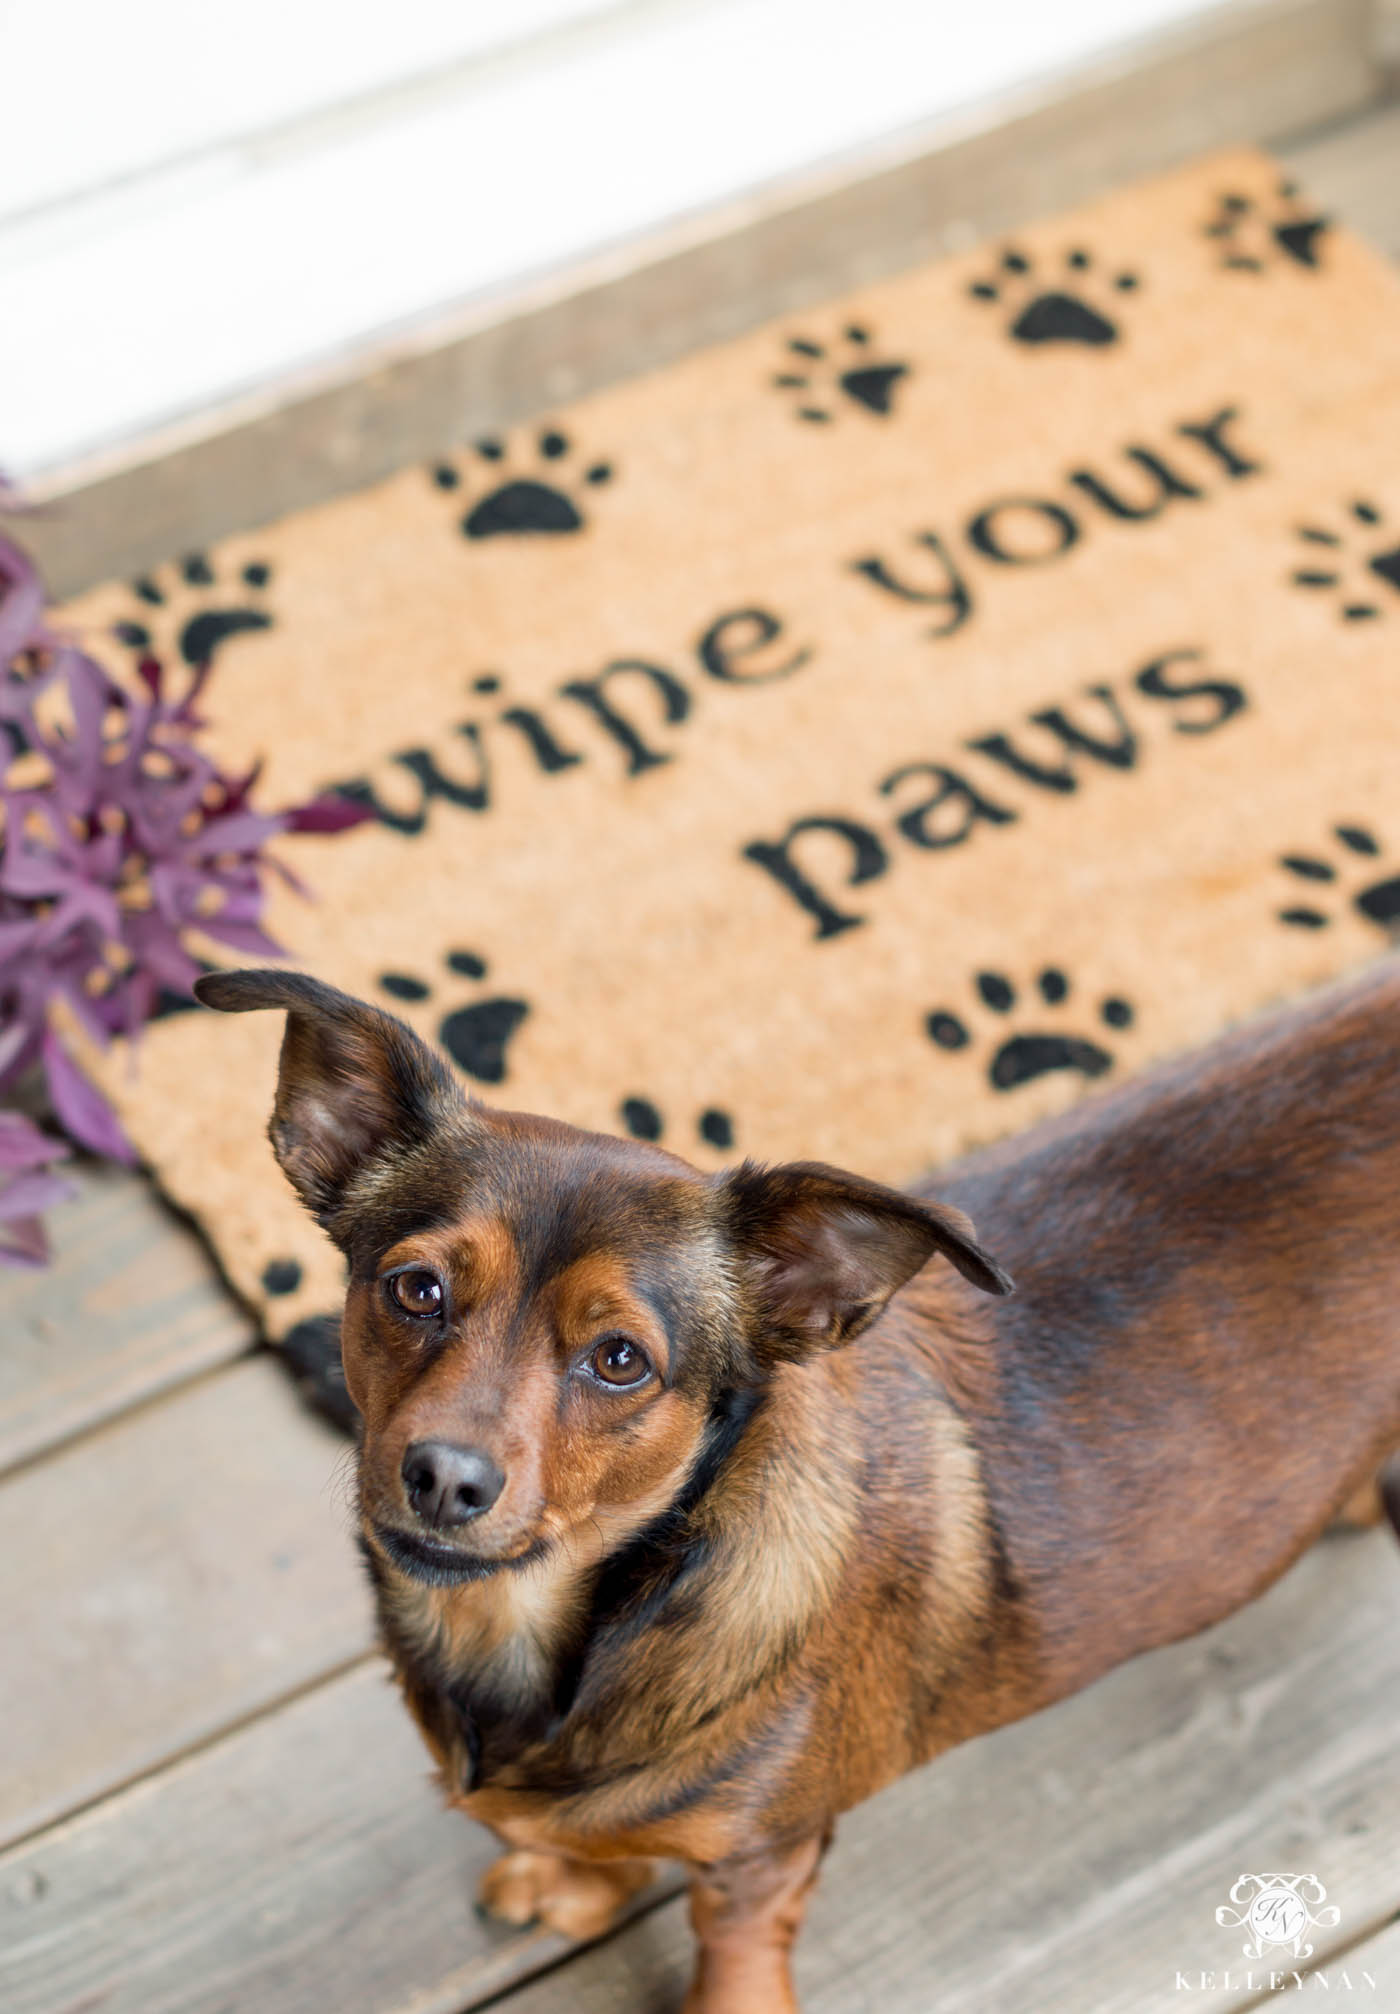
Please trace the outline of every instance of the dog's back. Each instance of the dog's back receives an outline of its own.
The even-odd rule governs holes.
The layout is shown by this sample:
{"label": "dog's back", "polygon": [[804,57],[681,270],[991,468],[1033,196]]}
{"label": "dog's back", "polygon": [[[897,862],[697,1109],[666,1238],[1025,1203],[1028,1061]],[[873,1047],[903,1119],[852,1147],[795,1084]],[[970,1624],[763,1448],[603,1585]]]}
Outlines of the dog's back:
{"label": "dog's back", "polygon": [[963,1356],[961,1390],[980,1449],[988,1498],[1040,1642],[1049,1697],[1072,1689],[1126,1656],[1201,1628],[1260,1592],[1321,1532],[1344,1499],[1400,1445],[1400,960],[1386,960],[1359,980],[1318,995],[965,1164],[937,1183],[940,1195],[968,1212],[1018,1282],[1013,1298],[976,1304],[975,1325],[989,1340],[985,1368]]}

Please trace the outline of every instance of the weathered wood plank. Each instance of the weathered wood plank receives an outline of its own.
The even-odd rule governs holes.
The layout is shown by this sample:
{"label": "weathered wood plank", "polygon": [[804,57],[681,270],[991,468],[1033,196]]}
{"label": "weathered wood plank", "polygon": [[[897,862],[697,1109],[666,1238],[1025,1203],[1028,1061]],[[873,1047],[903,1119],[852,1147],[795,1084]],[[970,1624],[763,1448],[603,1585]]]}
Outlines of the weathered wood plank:
{"label": "weathered wood plank", "polygon": [[362,1654],[371,1644],[369,1601],[348,1532],[349,1517],[340,1480],[345,1443],[303,1411],[278,1364],[261,1355],[223,1369],[14,1475],[0,1485],[0,1530],[5,1533],[0,1592],[7,1642],[0,1668],[0,1843],[51,1821]]}
{"label": "weathered wood plank", "polygon": [[[1238,1876],[1256,1866],[1315,1869],[1344,1913],[1334,1940],[1393,1909],[1400,1856],[1400,1734],[1392,1708],[1400,1683],[1400,1558],[1388,1533],[1320,1546],[1266,1600],[1205,1637],[1140,1661],[1058,1708],[944,1758],[844,1819],[799,1946],[797,1974],[805,2014],[1081,2014],[1150,2014],[1186,2004],[1174,1980],[1178,1968],[1247,1970],[1236,1934],[1218,1928],[1213,1914]],[[691,1959],[683,1905],[677,1900],[503,2002],[512,2014],[627,2014],[678,2006]],[[1211,1994],[1210,2006],[1234,2014],[1258,1997],[1247,1989]]]}
{"label": "weathered wood plank", "polygon": [[[1400,2006],[1400,1912],[1382,1930],[1328,1958],[1324,1966],[1316,1958],[1307,1962],[1309,1973],[1325,1969],[1331,1983],[1325,1990],[1335,2003],[1390,2010]],[[1324,1989],[1313,1983],[1304,1988],[1316,2002],[1321,2000]],[[1267,2004],[1276,2004],[1278,1995],[1270,1993]],[[1343,1973],[1350,1977],[1350,1987],[1344,1982]]]}
{"label": "weathered wood plank", "polygon": [[[1230,1965],[1237,1955],[1213,1915],[1237,1875],[1254,1865],[1313,1867],[1344,1910],[1334,1942],[1393,1907],[1400,1827],[1393,1786],[1400,1745],[1389,1708],[1400,1671],[1400,1567],[1387,1533],[1319,1548],[1266,1601],[1211,1636],[1126,1669],[1092,1693],[937,1764],[845,1820],[801,1949],[807,2009],[978,2014],[1025,2005],[1042,2014],[1113,2014],[1175,2004],[1175,1970]],[[334,2005],[343,2014],[457,2014],[559,1959],[558,1939],[483,1929],[469,1906],[475,1880],[495,1849],[488,1835],[439,1807],[417,1739],[377,1660],[334,1681],[0,1858],[0,2002],[17,2014],[56,2014],[99,2003],[106,2014],[213,2014],[246,2006],[270,2014]],[[661,2007],[681,1985],[690,1954],[682,1904],[674,1904],[506,2003],[518,2014],[544,2014],[569,2000],[584,2014]]]}
{"label": "weathered wood plank", "polygon": [[551,1932],[514,1933],[482,1923],[471,1905],[477,1879],[498,1849],[491,1835],[445,1809],[428,1780],[427,1757],[382,1663],[377,1658],[0,1859],[0,2002],[10,2014],[47,2014],[99,2005],[103,2014],[304,2014],[308,2008],[363,2014],[410,2007],[452,2014],[557,1959],[568,1947]]}
{"label": "weathered wood plank", "polygon": [[1280,158],[1322,203],[1382,250],[1400,258],[1400,107],[1391,106],[1280,150]]}
{"label": "weathered wood plank", "polygon": [[83,1161],[65,1172],[79,1192],[74,1200],[49,1214],[54,1260],[42,1273],[0,1268],[0,1473],[120,1411],[248,1350],[257,1338],[253,1322],[231,1297],[198,1234],[161,1201],[148,1178],[117,1167]]}
{"label": "weathered wood plank", "polygon": [[[1337,1928],[1315,1931],[1314,1966],[1339,1962],[1359,1923],[1370,1921],[1393,1901],[1400,1846],[1395,1779],[1400,1763],[1400,1737],[1386,1722],[1383,1703],[1400,1682],[1400,1659],[1395,1659],[1366,1700],[1349,1702],[1362,1716],[1355,1730],[1320,1716],[1314,1731],[1321,1745],[1315,1754],[1289,1755],[1286,1743],[1268,1745],[1274,1761],[1269,1781],[1253,1774],[1236,1807],[1214,1818],[1200,1835],[1180,1843],[1173,1837],[1139,1868],[1109,1868],[1097,1841],[1088,1871],[1099,1885],[1087,1887],[1063,1923],[1048,1923],[1044,1939],[991,1968],[991,1994],[997,2003],[1068,2009],[1080,2007],[1086,1981],[1091,1981],[1095,2014],[1161,2014],[1182,2004],[1183,1992],[1203,1993],[1214,1978],[1211,2006],[1231,2010],[1253,2007],[1270,1970],[1291,1970],[1297,1962],[1278,1949],[1252,1961],[1244,1955],[1250,1932],[1217,1924],[1215,1910],[1230,1903],[1230,1888],[1242,1874],[1281,1869],[1316,1874],[1343,1915]],[[948,1999],[945,2014],[981,2014],[990,1996],[980,1986]]]}

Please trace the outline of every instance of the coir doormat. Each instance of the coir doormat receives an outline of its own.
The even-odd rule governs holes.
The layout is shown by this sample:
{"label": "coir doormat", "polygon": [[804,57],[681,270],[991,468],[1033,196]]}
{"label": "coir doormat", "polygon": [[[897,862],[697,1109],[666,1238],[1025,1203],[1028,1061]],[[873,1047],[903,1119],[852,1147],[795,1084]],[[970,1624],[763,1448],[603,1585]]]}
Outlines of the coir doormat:
{"label": "coir doormat", "polygon": [[[68,618],[109,655],[216,656],[214,741],[232,769],[264,755],[270,804],[342,785],[378,817],[299,860],[320,900],[275,897],[270,927],[304,968],[391,1008],[448,1050],[478,1095],[661,1141],[707,1167],[736,1155],[820,1157],[899,1181],[1379,949],[1400,903],[1400,279],[1253,152],[1230,154],[760,332],[500,437],[446,445],[438,462],[82,600]],[[264,1141],[281,1017],[190,1013],[151,1029],[134,1074],[106,1072],[132,1136],[276,1336],[336,1305],[341,1280],[329,1247],[293,1204]]]}

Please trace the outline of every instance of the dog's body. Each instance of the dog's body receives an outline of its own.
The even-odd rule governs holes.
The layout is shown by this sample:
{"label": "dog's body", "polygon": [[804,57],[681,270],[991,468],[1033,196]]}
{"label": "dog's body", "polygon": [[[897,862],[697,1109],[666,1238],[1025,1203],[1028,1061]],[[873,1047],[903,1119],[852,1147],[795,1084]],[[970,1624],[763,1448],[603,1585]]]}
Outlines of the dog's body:
{"label": "dog's body", "polygon": [[[1233,1036],[980,1158],[916,1201],[813,1167],[703,1178],[660,1151],[507,1114],[454,1109],[455,1088],[399,1024],[288,974],[228,975],[200,983],[211,1004],[291,1009],[273,1137],[284,1168],[351,1258],[345,1371],[367,1422],[361,1481],[366,1545],[389,1651],[452,1797],[513,1846],[487,1884],[494,1907],[585,1934],[601,1928],[657,1855],[688,1862],[702,1961],[690,2005],[709,2014],[768,2014],[792,2005],[787,1954],[834,1817],[916,1763],[1077,1690],[1128,1657],[1203,1629],[1273,1582],[1400,1444],[1400,1070],[1400,964],[1386,962],[1363,980]],[[440,1312],[383,1310],[397,1278]],[[436,1536],[462,1523],[487,1541],[466,1551]],[[973,1241],[970,1216],[990,1239],[1017,1292]],[[438,1471],[440,1444],[488,1468]]]}

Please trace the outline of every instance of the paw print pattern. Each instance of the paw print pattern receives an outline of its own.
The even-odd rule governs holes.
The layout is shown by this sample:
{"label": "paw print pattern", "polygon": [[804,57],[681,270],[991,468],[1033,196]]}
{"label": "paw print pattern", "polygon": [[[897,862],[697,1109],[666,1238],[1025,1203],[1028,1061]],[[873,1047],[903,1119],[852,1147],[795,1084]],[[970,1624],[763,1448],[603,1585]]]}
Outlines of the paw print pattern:
{"label": "paw print pattern", "polygon": [[830,423],[836,416],[831,407],[842,397],[881,417],[891,413],[897,384],[909,373],[910,366],[901,362],[878,362],[870,355],[871,332],[859,324],[848,324],[834,349],[804,337],[792,337],[786,345],[793,361],[773,378],[775,388],[796,394],[794,406],[796,417],[810,423]]}
{"label": "paw print pattern", "polygon": [[[634,1095],[624,1099],[619,1107],[618,1116],[622,1129],[633,1138],[659,1143],[665,1130],[665,1122],[657,1106],[650,1099]],[[700,1113],[695,1121],[698,1138],[711,1148],[723,1151],[731,1150],[735,1143],[735,1127],[731,1115],[719,1107],[709,1107]]]}
{"label": "paw print pattern", "polygon": [[130,584],[139,609],[113,626],[114,637],[140,656],[168,654],[170,646],[187,665],[201,667],[211,664],[222,647],[234,636],[269,629],[274,621],[264,602],[272,577],[272,568],[260,559],[246,563],[231,581],[220,580],[205,554],[190,553],[172,569],[142,575]]}
{"label": "paw print pattern", "polygon": [[[509,1044],[531,1010],[527,1001],[498,995],[447,1011],[437,1026],[437,1039],[465,1074],[479,1082],[494,1086],[506,1081]],[[377,975],[380,988],[398,1002],[417,1003],[431,998],[430,984],[411,974],[391,970]],[[465,950],[448,951],[444,964],[451,973],[473,980],[485,979],[489,967],[477,953]]]}
{"label": "paw print pattern", "polygon": [[1321,265],[1321,243],[1331,220],[1303,205],[1296,184],[1285,179],[1266,204],[1234,190],[1222,193],[1203,229],[1203,235],[1218,246],[1221,266],[1227,270],[1260,273],[1282,258],[1314,271]]}
{"label": "paw print pattern", "polygon": [[[1120,340],[1120,328],[1107,312],[1102,297],[1106,289],[1126,295],[1136,290],[1140,281],[1134,272],[1123,270],[1106,279],[1095,275],[1093,254],[1079,247],[1067,252],[1058,282],[1039,277],[1032,257],[1010,247],[1004,251],[994,276],[974,282],[969,289],[971,297],[982,303],[999,305],[1013,314],[1006,331],[1012,340],[1029,345],[1064,343],[1101,348]],[[1097,291],[1100,305],[1089,296]]]}
{"label": "paw print pattern", "polygon": [[299,1321],[280,1342],[279,1352],[305,1403],[350,1437],[358,1437],[362,1417],[346,1386],[341,1349],[341,1313],[328,1312]]}
{"label": "paw print pattern", "polygon": [[[607,485],[614,477],[613,467],[603,460],[578,471],[570,469],[573,445],[563,432],[547,428],[535,439],[536,472],[514,475],[506,472],[507,448],[501,440],[489,437],[476,443],[475,454],[490,485],[460,520],[460,532],[470,540],[534,534],[564,535],[582,531],[586,522],[581,500],[587,488]],[[433,468],[432,479],[442,491],[457,491],[464,481],[461,468],[445,460]]]}
{"label": "paw print pattern", "polygon": [[[1362,916],[1389,935],[1400,929],[1400,875],[1383,874],[1350,893],[1351,906]],[[1340,878],[1338,867],[1318,854],[1292,854],[1281,856],[1280,866],[1298,880],[1311,884],[1316,891],[1325,888],[1335,891]],[[1336,825],[1331,835],[1348,854],[1366,861],[1380,859],[1382,848],[1374,835],[1367,828],[1354,825]],[[1298,904],[1278,911],[1278,920],[1287,926],[1314,931],[1329,927],[1336,917],[1311,904]]]}
{"label": "paw print pattern", "polygon": [[[1318,549],[1318,558],[1335,554],[1325,565],[1312,565],[1294,570],[1291,576],[1294,585],[1309,590],[1341,590],[1340,617],[1349,622],[1377,619],[1384,613],[1383,607],[1370,597],[1375,592],[1363,578],[1354,589],[1349,587],[1344,570],[1349,560],[1366,568],[1390,590],[1400,595],[1400,544],[1385,545],[1357,556],[1346,554],[1347,538],[1323,527],[1311,523],[1297,527],[1297,537],[1308,546]],[[1359,499],[1350,505],[1348,515],[1359,531],[1350,536],[1382,537],[1383,513],[1372,503]]]}
{"label": "paw print pattern", "polygon": [[279,1297],[295,1292],[302,1282],[303,1270],[296,1258],[278,1257],[268,1261],[261,1274],[261,1286],[270,1297]]}
{"label": "paw print pattern", "polygon": [[[1068,1070],[1094,1080],[1109,1071],[1114,1059],[1110,1051],[1088,1036],[1039,1028],[1011,1034],[1001,1041],[987,1064],[987,1078],[995,1090],[1006,1092],[1051,1073]],[[925,1029],[936,1046],[952,1053],[968,1047],[974,1038],[963,1019],[946,1009],[936,1009],[926,1017]],[[996,1015],[1009,1015],[1017,1008],[1017,994],[1010,980],[998,971],[977,973],[974,983],[983,1006]],[[1069,979],[1057,968],[1042,969],[1035,983],[1042,1004],[1054,1010],[1066,1004],[1071,991]],[[1127,1001],[1115,996],[1102,1000],[1098,1016],[1105,1026],[1118,1031],[1132,1026],[1135,1012]]]}

